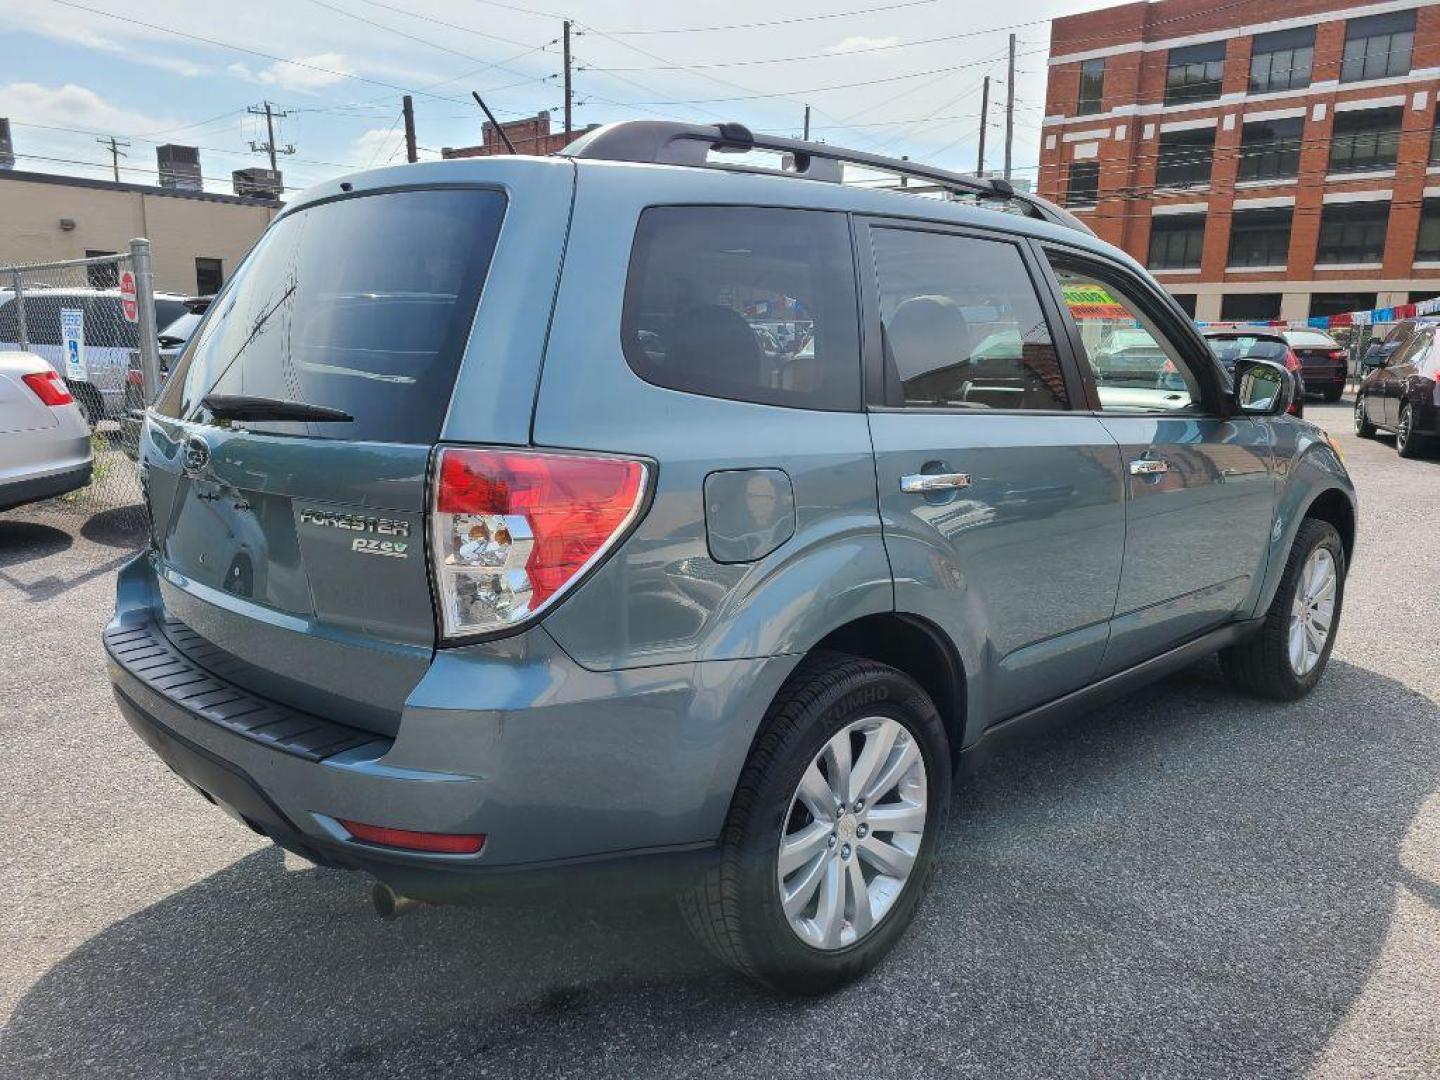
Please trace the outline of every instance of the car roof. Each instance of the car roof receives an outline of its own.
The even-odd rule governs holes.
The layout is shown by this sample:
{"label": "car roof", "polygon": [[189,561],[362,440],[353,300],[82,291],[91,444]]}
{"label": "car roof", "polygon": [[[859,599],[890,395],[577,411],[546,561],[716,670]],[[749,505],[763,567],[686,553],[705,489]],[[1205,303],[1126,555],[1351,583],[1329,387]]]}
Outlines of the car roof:
{"label": "car roof", "polygon": [[1207,338],[1216,337],[1249,337],[1285,341],[1284,331],[1267,328],[1207,328],[1203,333]]}
{"label": "car roof", "polygon": [[403,164],[349,174],[316,184],[289,201],[276,220],[281,220],[313,204],[353,194],[376,193],[401,187],[470,184],[501,187],[514,199],[524,198],[545,170],[571,169],[583,185],[586,176],[603,177],[609,182],[642,185],[653,192],[655,205],[691,202],[832,210],[890,218],[935,221],[1012,233],[1088,251],[1122,263],[1141,276],[1149,276],[1139,263],[1117,247],[1081,231],[1017,213],[911,193],[808,179],[774,172],[574,158],[504,155]]}

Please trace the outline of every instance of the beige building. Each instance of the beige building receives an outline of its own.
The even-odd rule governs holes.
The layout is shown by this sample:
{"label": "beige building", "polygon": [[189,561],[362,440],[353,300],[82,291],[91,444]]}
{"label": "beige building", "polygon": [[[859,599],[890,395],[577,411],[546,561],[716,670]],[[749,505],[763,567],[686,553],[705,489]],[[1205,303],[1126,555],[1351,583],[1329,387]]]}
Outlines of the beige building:
{"label": "beige building", "polygon": [[131,238],[146,237],[151,241],[156,290],[184,294],[211,293],[224,281],[280,209],[280,201],[48,174],[0,170],[0,265],[53,261],[126,251]]}

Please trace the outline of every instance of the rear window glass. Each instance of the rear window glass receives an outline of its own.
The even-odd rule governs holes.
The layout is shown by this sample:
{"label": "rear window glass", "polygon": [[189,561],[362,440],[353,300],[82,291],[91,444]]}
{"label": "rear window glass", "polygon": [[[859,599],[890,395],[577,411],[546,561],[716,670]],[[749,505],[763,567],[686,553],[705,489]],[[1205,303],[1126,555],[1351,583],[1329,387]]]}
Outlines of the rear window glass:
{"label": "rear window glass", "polygon": [[1285,337],[1293,346],[1304,348],[1327,348],[1331,349],[1338,348],[1337,343],[1327,335],[1318,332],[1308,331],[1293,331],[1286,333]]}
{"label": "rear window glass", "polygon": [[822,211],[729,207],[655,207],[642,213],[631,258],[622,321],[623,350],[632,369],[645,380],[675,390],[759,403],[829,410],[859,409],[860,373],[857,308],[848,228],[844,215]]}
{"label": "rear window glass", "polygon": [[1212,350],[1220,360],[1230,367],[1236,359],[1247,358],[1281,361],[1285,359],[1288,349],[1284,341],[1250,336],[1237,336],[1235,337],[1213,337],[1209,339]]}
{"label": "rear window glass", "polygon": [[174,392],[161,399],[162,413],[207,420],[201,399],[209,393],[280,399],[341,410],[355,418],[348,422],[246,421],[236,424],[249,430],[379,442],[432,442],[438,437],[503,216],[504,196],[490,191],[429,189],[350,197],[310,207],[283,217],[267,231],[213,305]]}

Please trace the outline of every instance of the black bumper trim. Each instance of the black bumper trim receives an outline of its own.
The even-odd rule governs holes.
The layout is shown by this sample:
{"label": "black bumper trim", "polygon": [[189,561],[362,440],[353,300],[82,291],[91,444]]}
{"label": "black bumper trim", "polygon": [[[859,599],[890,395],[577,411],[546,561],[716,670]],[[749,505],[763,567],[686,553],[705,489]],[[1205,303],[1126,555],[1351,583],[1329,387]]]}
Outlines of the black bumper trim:
{"label": "black bumper trim", "polygon": [[[112,627],[106,630],[103,641],[113,663],[129,676],[179,708],[231,732],[275,750],[316,762],[361,747],[373,747],[376,757],[388,750],[393,740],[295,710],[254,695],[201,666],[152,623],[136,627]],[[176,633],[187,632],[183,625],[176,623]]]}

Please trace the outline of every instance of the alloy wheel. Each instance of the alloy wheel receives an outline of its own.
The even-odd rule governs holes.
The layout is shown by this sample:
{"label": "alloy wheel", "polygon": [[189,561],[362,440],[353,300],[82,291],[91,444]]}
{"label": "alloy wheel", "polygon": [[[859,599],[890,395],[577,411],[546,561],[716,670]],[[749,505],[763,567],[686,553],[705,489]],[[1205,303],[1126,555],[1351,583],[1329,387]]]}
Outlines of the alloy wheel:
{"label": "alloy wheel", "polygon": [[1288,641],[1289,662],[1296,675],[1303,677],[1309,674],[1319,662],[1328,641],[1333,623],[1338,576],[1334,554],[1326,547],[1316,547],[1309,555],[1298,578],[1292,608]]}
{"label": "alloy wheel", "polygon": [[784,915],[798,938],[822,951],[844,948],[866,937],[884,919],[907,884],[920,850],[926,825],[927,781],[924,760],[919,745],[904,726],[892,718],[874,716],[854,721],[835,734],[812,759],[793,795],[782,827],[777,862],[777,882]]}
{"label": "alloy wheel", "polygon": [[1355,432],[1359,434],[1364,431],[1366,424],[1365,409],[1363,397],[1357,394],[1356,400],[1353,413],[1353,423]]}
{"label": "alloy wheel", "polygon": [[1399,424],[1396,434],[1396,440],[1397,450],[1403,453],[1411,438],[1412,417],[1409,406],[1402,408],[1399,418]]}

